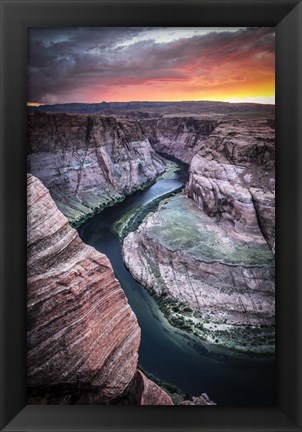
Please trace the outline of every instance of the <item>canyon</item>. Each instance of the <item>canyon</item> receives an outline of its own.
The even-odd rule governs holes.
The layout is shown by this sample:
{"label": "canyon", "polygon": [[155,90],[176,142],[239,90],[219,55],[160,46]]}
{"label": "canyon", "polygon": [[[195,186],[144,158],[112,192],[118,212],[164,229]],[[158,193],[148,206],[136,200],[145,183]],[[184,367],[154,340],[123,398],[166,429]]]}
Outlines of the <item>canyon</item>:
{"label": "canyon", "polygon": [[[81,241],[77,231],[70,226],[67,219],[58,209],[46,187],[34,176],[27,174],[27,214],[28,218],[27,239],[28,270],[27,291],[27,364],[28,404],[58,404],[62,405],[71,404],[174,405],[172,398],[159,386],[138,369],[138,352],[141,331],[136,318],[118,281],[115,277],[110,263],[107,257]],[[179,399],[182,404],[199,405],[215,405],[205,393],[190,400]]]}
{"label": "canyon", "polygon": [[68,218],[72,225],[76,226],[83,222],[87,216],[100,211],[105,207],[121,200],[129,194],[152,183],[158,175],[164,172],[165,163],[153,150],[150,144],[143,134],[142,128],[138,123],[125,120],[119,120],[114,117],[88,116],[78,116],[62,114],[50,115],[31,111],[28,116],[28,167],[30,172],[41,180],[48,189],[59,208]]}
{"label": "canyon", "polygon": [[274,273],[275,231],[275,160],[273,107],[252,104],[178,103],[165,104],[131,103],[121,105],[82,104],[42,107],[28,111],[28,212],[28,372],[29,400],[33,403],[168,405],[179,403],[186,405],[214,405],[206,394],[175,402],[170,395],[138,369],[138,354],[141,336],[139,325],[107,257],[82,241],[73,227],[79,227],[89,218],[149,187],[177,166],[167,159],[182,162],[188,171],[183,190],[177,190],[133,211],[132,216],[123,219],[122,251],[124,262],[133,277],[149,291],[172,326],[214,346],[255,354],[273,353],[275,340],[275,296]]}
{"label": "canyon", "polygon": [[172,115],[174,116],[167,116],[156,119],[148,119],[140,120],[151,144],[155,150],[186,163],[189,164],[193,156],[200,150],[208,136],[213,132],[217,125],[217,121],[198,117],[191,117]]}
{"label": "canyon", "polygon": [[28,174],[28,233],[27,240],[28,262],[27,308],[28,318],[28,348],[27,355],[29,404],[97,404],[120,403],[130,400],[139,405],[152,404],[173,405],[171,398],[154,383],[137,370],[138,348],[140,341],[140,328],[123,291],[114,276],[110,262],[104,255],[82,242],[77,233],[69,224],[67,219],[57,208],[48,191],[37,178]]}
{"label": "canyon", "polygon": [[[163,201],[158,210],[147,217],[137,230],[131,233],[124,239],[123,248],[124,261],[134,277],[154,293],[160,302],[171,323],[211,342],[242,351],[261,353],[274,351],[274,335],[275,299],[274,276],[275,221],[274,125],[270,121],[258,119],[253,121],[245,120],[222,121],[208,134],[197,153],[191,158],[189,177],[184,194]],[[187,139],[178,143],[184,147],[189,144]]]}

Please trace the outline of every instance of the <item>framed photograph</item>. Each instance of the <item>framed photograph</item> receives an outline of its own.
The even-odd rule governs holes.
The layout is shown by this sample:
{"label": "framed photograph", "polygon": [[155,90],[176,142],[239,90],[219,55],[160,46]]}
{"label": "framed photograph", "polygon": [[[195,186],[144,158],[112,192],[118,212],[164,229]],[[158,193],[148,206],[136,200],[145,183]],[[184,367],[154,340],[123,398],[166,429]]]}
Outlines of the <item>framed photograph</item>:
{"label": "framed photograph", "polygon": [[1,0],[1,130],[1,431],[39,430],[112,431],[268,430],[301,431],[301,27],[301,1],[194,1],[184,2],[47,0],[38,2]]}

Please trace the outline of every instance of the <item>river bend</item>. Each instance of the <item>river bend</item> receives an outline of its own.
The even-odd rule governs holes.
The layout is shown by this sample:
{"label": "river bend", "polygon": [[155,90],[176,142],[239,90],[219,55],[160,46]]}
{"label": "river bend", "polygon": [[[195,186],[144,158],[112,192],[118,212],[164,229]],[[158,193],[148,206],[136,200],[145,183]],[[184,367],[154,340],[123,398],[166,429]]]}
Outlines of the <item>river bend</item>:
{"label": "river bend", "polygon": [[116,221],[133,209],[138,208],[184,184],[185,171],[182,167],[177,173],[171,174],[169,178],[161,179],[144,191],[140,191],[128,197],[124,201],[106,209],[83,224],[78,230],[82,240],[107,256],[111,262],[116,276],[120,283],[137,318],[142,331],[141,342],[139,353],[139,363],[144,370],[152,374],[162,381],[174,385],[191,396],[197,396],[204,392],[219,405],[269,405],[274,404],[274,380],[275,372],[273,356],[260,358],[247,355],[233,353],[227,350],[211,346],[198,340],[192,335],[187,334],[171,326],[165,318],[151,295],[131,275],[123,263],[121,251],[121,242],[113,227]]}

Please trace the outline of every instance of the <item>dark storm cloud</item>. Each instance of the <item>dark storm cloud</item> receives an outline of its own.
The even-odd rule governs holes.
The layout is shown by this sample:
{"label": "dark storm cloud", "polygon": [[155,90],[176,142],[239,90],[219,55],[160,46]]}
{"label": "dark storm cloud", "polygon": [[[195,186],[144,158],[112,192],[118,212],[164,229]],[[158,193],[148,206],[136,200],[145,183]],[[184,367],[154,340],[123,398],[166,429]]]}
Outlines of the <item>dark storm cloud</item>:
{"label": "dark storm cloud", "polygon": [[[76,28],[74,29],[30,29],[28,36],[28,95],[30,101],[46,103],[70,101],[75,93],[85,99],[85,92],[106,91],[110,86],[145,83],[159,81],[186,82],[193,73],[197,76],[206,76],[213,65],[244,61],[253,58],[265,67],[264,56],[274,58],[274,31],[267,28],[251,28],[230,32],[213,32],[188,38],[183,37],[169,42],[153,40],[151,34],[154,29],[150,29],[150,37],[148,41],[148,29],[134,28]],[[136,39],[144,32],[144,40]],[[237,77],[242,75],[239,70]]]}

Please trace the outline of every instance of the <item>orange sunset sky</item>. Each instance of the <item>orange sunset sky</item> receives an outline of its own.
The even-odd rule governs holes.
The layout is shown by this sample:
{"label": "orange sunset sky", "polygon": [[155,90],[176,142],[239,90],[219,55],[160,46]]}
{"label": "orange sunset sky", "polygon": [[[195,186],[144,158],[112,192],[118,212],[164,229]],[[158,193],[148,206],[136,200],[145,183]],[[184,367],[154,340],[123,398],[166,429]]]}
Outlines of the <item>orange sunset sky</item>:
{"label": "orange sunset sky", "polygon": [[28,30],[28,104],[49,104],[78,102],[95,103],[103,101],[162,101],[203,100],[241,102],[275,103],[275,36],[273,28],[125,28],[106,28],[89,27],[85,28],[33,28]]}

